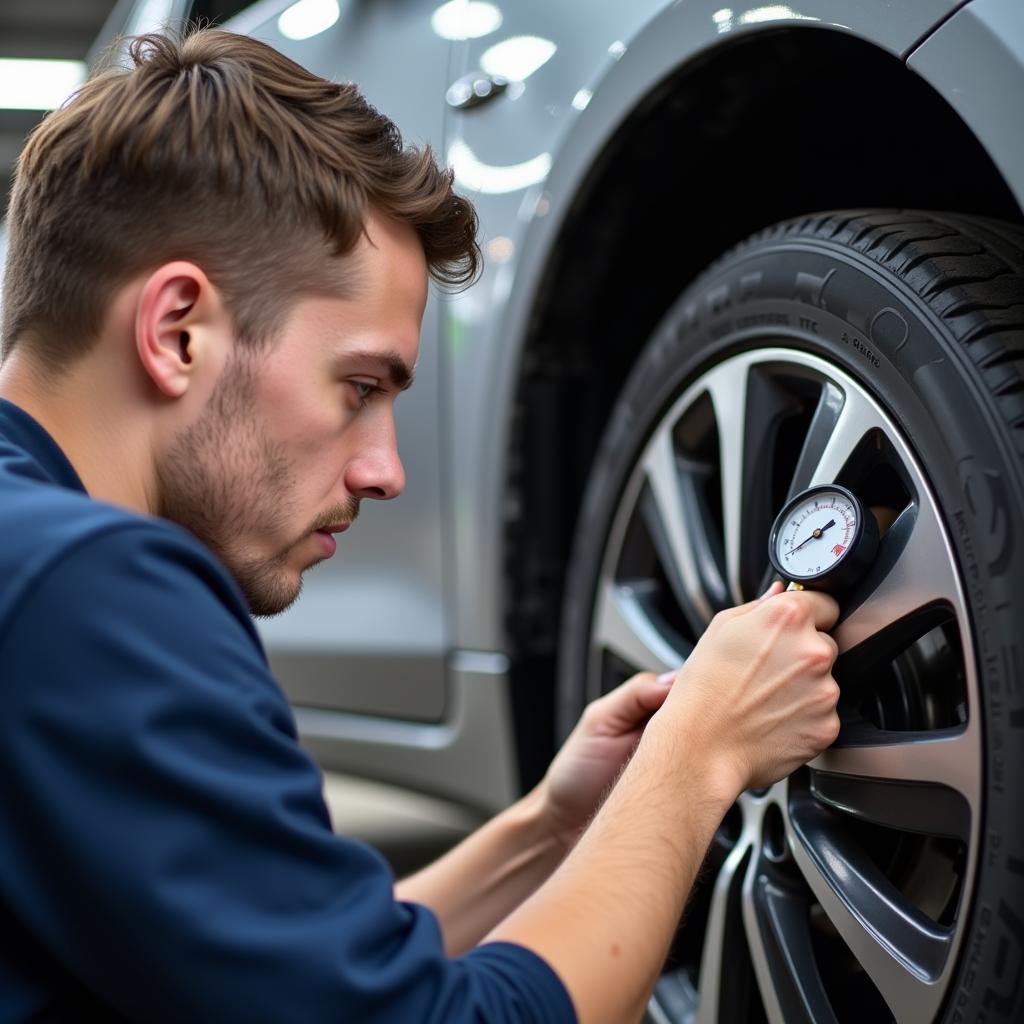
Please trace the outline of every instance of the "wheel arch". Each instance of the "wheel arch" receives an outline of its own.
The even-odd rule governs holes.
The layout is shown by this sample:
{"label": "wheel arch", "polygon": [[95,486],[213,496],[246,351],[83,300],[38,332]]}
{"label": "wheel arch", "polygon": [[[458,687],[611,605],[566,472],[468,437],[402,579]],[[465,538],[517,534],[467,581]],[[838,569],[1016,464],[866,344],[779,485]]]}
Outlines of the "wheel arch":
{"label": "wheel arch", "polygon": [[[538,273],[518,359],[506,473],[505,577],[509,582],[507,628],[513,655],[512,700],[524,787],[535,781],[554,748],[554,717],[539,729],[540,717],[553,703],[552,687],[563,580],[573,528],[592,458],[618,391],[651,331],[681,289],[722,252],[760,228],[792,216],[837,208],[911,206],[1022,220],[1021,209],[990,155],[940,93],[890,51],[850,34],[819,27],[791,26],[735,36],[685,62],[651,88],[606,135],[565,201],[566,183],[557,181],[559,159],[547,189],[564,203],[551,220]],[[564,142],[565,151],[594,134],[583,116]]]}

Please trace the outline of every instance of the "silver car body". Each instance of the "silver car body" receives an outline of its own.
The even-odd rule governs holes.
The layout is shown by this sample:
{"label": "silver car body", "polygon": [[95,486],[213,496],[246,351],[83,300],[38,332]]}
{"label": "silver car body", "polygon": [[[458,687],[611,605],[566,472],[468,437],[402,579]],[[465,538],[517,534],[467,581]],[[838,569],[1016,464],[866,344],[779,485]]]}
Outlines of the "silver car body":
{"label": "silver car body", "polygon": [[[417,385],[399,404],[399,441],[409,478],[406,494],[394,503],[368,509],[333,560],[311,576],[295,610],[262,626],[275,668],[297,706],[301,731],[326,767],[366,774],[493,809],[517,792],[505,639],[504,529],[511,412],[533,305],[569,209],[601,152],[651,89],[674,71],[745,34],[810,27],[854,35],[906,62],[952,106],[984,146],[1020,205],[1024,205],[1024,144],[1015,97],[1024,96],[1024,9],[1014,0],[914,0],[807,0],[799,5],[722,6],[723,0],[647,0],[579,6],[527,0],[500,6],[501,26],[483,36],[447,42],[432,29],[435,1],[343,3],[338,23],[315,38],[296,43],[280,34],[277,17],[290,4],[270,1],[243,13],[227,26],[265,40],[318,73],[358,82],[369,99],[395,120],[409,141],[429,142],[454,167],[459,185],[477,203],[488,266],[481,281],[461,296],[431,298],[424,324]],[[462,74],[479,67],[494,44],[525,37],[547,41],[551,55],[527,80],[490,104],[463,112],[446,108],[445,91]]]}
{"label": "silver car body", "polygon": [[[327,768],[361,774],[435,793],[487,810],[506,804],[519,789],[509,693],[505,529],[512,416],[532,314],[573,205],[608,145],[655,86],[692,62],[712,60],[739,39],[786,29],[850,34],[906,63],[948,103],[983,146],[1018,204],[1024,207],[1024,137],[1020,130],[1019,97],[1024,96],[1024,7],[1016,0],[802,0],[797,6],[716,0],[636,0],[582,5],[531,0],[485,5],[459,0],[443,6],[456,27],[491,7],[492,30],[468,39],[438,23],[438,0],[343,0],[334,25],[302,41],[285,37],[278,21],[292,0],[260,0],[225,26],[265,40],[320,75],[357,82],[371,102],[395,120],[408,141],[431,144],[454,168],[459,186],[477,203],[487,264],[482,280],[459,297],[432,296],[426,311],[416,385],[397,405],[399,444],[409,478],[401,500],[367,508],[332,560],[310,575],[296,608],[261,625],[274,668],[294,703],[304,740]],[[473,110],[455,111],[445,104],[446,91],[463,73],[495,62],[495,45],[509,41],[502,53],[514,79],[504,95]],[[679,202],[700,204],[703,197],[680,190]]]}

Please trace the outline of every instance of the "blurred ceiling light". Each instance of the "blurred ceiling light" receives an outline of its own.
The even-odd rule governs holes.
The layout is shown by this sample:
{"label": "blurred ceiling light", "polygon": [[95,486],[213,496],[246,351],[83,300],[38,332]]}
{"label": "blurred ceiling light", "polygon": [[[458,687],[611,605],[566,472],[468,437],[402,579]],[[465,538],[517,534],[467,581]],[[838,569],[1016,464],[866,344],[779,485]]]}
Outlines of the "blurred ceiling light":
{"label": "blurred ceiling light", "polygon": [[278,18],[277,27],[282,35],[293,40],[302,40],[310,38],[327,30],[337,22],[340,16],[340,9],[337,0],[299,0],[284,11]]}
{"label": "blurred ceiling light", "polygon": [[496,30],[502,23],[502,14],[497,6],[484,0],[449,0],[434,11],[431,17],[431,26],[435,33],[443,38],[451,40],[464,40],[482,37]]}
{"label": "blurred ceiling light", "polygon": [[712,15],[712,19],[715,23],[719,34],[730,31],[733,26],[733,11],[729,8],[724,8],[717,11]]}
{"label": "blurred ceiling light", "polygon": [[583,111],[589,103],[592,97],[592,91],[587,89],[580,89],[575,95],[571,104],[573,108],[579,111]]}
{"label": "blurred ceiling light", "polygon": [[526,188],[545,179],[551,169],[551,155],[545,152],[527,161],[518,164],[501,166],[489,165],[479,160],[466,143],[457,139],[448,149],[448,163],[453,169],[457,180],[468,189],[488,194],[504,194]]}
{"label": "blurred ceiling light", "polygon": [[486,244],[485,251],[487,257],[496,263],[503,263],[508,261],[512,256],[514,252],[514,244],[511,239],[505,236],[496,236]]}
{"label": "blurred ceiling light", "polygon": [[540,37],[523,35],[511,37],[488,48],[480,57],[480,67],[489,74],[500,76],[510,81],[523,81],[535,72],[553,56],[557,48],[554,42]]}
{"label": "blurred ceiling light", "polygon": [[45,111],[57,108],[78,88],[84,83],[87,73],[86,64],[81,61],[8,58],[0,60],[0,109]]}
{"label": "blurred ceiling light", "polygon": [[818,21],[816,17],[800,14],[787,5],[770,5],[757,7],[740,14],[738,21],[742,24],[748,24],[784,20],[799,20]]}

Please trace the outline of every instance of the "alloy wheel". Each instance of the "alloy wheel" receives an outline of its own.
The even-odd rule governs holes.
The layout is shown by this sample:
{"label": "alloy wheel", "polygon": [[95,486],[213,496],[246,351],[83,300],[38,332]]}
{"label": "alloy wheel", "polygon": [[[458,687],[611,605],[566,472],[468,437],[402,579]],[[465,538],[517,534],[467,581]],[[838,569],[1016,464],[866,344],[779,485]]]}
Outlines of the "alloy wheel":
{"label": "alloy wheel", "polygon": [[826,360],[791,348],[765,347],[730,356],[700,375],[657,421],[623,490],[612,521],[596,592],[589,646],[588,696],[596,696],[638,669],[670,669],[682,663],[716,611],[751,598],[768,585],[767,538],[771,519],[787,498],[811,485],[840,482],[857,493],[878,519],[883,538],[873,568],[844,603],[836,630],[842,731],[836,744],[808,766],[764,792],[745,792],[725,820],[709,852],[707,865],[649,1009],[658,1024],[729,1022],[931,1021],[947,993],[968,913],[981,824],[982,751],[977,684],[964,584],[939,510],[909,437],[861,384]]}

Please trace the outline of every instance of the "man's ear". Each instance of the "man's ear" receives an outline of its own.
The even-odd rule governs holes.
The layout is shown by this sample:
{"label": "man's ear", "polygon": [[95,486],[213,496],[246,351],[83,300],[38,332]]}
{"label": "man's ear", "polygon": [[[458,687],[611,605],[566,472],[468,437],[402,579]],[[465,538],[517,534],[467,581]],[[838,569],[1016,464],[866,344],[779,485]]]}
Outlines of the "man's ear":
{"label": "man's ear", "polygon": [[221,310],[220,297],[202,270],[194,264],[182,260],[161,265],[146,279],[137,302],[135,324],[135,338],[138,355],[145,371],[159,390],[168,397],[177,398],[184,394],[195,374],[195,359],[198,351],[209,336]]}

